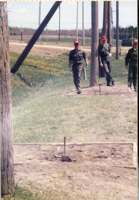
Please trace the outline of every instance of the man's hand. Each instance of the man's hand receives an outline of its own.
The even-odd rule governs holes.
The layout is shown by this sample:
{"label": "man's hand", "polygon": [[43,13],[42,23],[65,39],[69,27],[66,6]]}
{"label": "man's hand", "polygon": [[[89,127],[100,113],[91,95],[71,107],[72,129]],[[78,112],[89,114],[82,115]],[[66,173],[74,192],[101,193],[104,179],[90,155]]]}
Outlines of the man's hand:
{"label": "man's hand", "polygon": [[109,53],[109,57],[113,56],[111,55],[113,54]]}
{"label": "man's hand", "polygon": [[104,64],[100,63],[100,66],[103,67],[103,65]]}
{"label": "man's hand", "polygon": [[86,57],[85,61],[86,63],[86,67],[88,67],[88,59]]}
{"label": "man's hand", "polygon": [[126,65],[125,67],[127,71],[128,67],[128,66]]}
{"label": "man's hand", "polygon": [[70,73],[72,70],[72,68],[70,66],[69,69]]}

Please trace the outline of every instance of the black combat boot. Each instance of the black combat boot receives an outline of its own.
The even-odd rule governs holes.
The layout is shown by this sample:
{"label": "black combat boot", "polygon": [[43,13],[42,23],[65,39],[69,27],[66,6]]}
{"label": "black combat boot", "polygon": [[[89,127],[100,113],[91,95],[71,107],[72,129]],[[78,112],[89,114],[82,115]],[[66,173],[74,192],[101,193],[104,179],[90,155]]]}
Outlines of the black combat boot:
{"label": "black combat boot", "polygon": [[115,80],[113,78],[112,82],[112,86],[116,85],[115,84]]}
{"label": "black combat boot", "polygon": [[79,88],[77,94],[80,94],[81,92],[81,90]]}

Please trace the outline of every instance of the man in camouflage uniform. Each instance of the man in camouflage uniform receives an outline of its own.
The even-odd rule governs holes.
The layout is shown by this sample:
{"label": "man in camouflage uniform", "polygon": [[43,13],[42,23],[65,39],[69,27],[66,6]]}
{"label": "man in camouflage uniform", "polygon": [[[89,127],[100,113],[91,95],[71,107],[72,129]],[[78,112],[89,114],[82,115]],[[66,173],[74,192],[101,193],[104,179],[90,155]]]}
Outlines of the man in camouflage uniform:
{"label": "man in camouflage uniform", "polygon": [[129,50],[126,56],[125,61],[125,68],[128,69],[128,64],[129,62],[128,78],[128,83],[129,91],[131,91],[132,82],[133,80],[134,91],[138,92],[137,91],[137,56],[138,52],[137,47],[137,39],[134,39],[133,44],[133,48],[129,49]]}
{"label": "man in camouflage uniform", "polygon": [[[82,50],[79,49],[80,43],[80,41],[79,40],[75,40],[74,43],[75,49],[71,51],[70,50],[69,57],[69,71],[72,71],[73,73],[74,83],[77,90],[77,94],[80,94],[81,92],[81,76],[83,68],[83,59],[84,59],[86,63],[86,67],[88,65],[88,61],[86,55],[86,53]],[[72,67],[71,69],[71,64],[73,64]]]}
{"label": "man in camouflage uniform", "polygon": [[105,37],[107,36],[102,36],[101,39],[101,44],[99,45],[98,54],[99,54],[98,57],[100,66],[103,67],[104,71],[106,75],[107,86],[114,86],[114,84],[115,80],[112,78],[111,73],[111,64],[110,66],[111,60],[110,61],[111,57],[111,49],[109,45],[109,44],[106,43],[107,38]]}

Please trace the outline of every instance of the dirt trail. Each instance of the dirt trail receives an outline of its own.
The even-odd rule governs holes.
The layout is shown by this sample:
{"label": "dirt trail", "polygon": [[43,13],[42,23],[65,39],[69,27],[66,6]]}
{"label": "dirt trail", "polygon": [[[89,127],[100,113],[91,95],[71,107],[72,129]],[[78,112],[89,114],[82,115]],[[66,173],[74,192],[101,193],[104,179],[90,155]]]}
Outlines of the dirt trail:
{"label": "dirt trail", "polygon": [[[38,55],[43,57],[44,56],[48,56],[52,57],[62,55],[64,53],[68,52],[74,48],[75,47],[71,44],[67,43],[49,42],[36,42],[35,44],[29,53],[30,54],[34,56]],[[17,41],[13,40],[15,41],[10,40],[10,51],[13,51],[18,53],[22,53],[27,44],[27,42]],[[89,56],[91,52],[91,47],[89,46],[81,46],[81,49],[85,50],[85,51],[87,54]],[[132,47],[122,47],[122,52],[123,54],[127,53],[127,51]],[[112,51],[113,53],[116,52],[116,47],[112,47]]]}

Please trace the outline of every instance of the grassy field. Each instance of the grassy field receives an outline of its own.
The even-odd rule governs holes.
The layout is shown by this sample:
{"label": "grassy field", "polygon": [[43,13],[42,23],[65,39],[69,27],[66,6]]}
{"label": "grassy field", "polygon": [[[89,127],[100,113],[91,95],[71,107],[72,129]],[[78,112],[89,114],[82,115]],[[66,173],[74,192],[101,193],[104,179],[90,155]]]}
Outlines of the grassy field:
{"label": "grassy field", "polygon": [[[123,100],[116,96],[81,96],[68,97],[64,96],[71,90],[76,88],[74,88],[72,73],[68,72],[68,53],[55,58],[42,58],[29,56],[24,62],[16,74],[12,75],[12,91],[13,113],[14,141],[15,143],[54,142],[63,142],[63,137],[66,136],[69,143],[75,136],[92,131],[100,132],[102,134],[121,134],[133,133],[135,130],[135,123],[126,123],[129,121],[137,122],[136,115],[136,106],[131,102],[123,105]],[[124,67],[124,59],[116,60],[113,57],[113,62],[112,75],[116,81],[116,84],[127,84],[127,72]],[[82,85],[84,87],[89,86],[90,72],[90,65],[87,71],[88,80],[83,80]],[[12,52],[11,53],[11,67],[18,56],[18,55]],[[105,78],[98,78],[98,82],[105,82]],[[109,122],[113,119],[115,120],[115,124]],[[127,115],[129,111],[131,115]],[[121,118],[118,117],[120,113]]]}
{"label": "grassy field", "polygon": [[[59,191],[55,189],[49,188],[47,188],[47,190],[41,193],[40,191],[39,194],[37,192],[35,193],[32,192],[28,189],[24,187],[25,188],[16,185],[15,188],[15,192],[10,196],[6,196],[1,199],[4,200],[20,200],[18,199],[23,200],[62,200],[67,199],[71,200],[73,199],[72,195],[71,195],[68,193],[64,191]],[[78,194],[76,197],[81,200],[85,199],[81,196],[78,196]]]}
{"label": "grassy field", "polygon": [[[45,57],[44,58],[29,56],[27,58],[19,69],[16,74],[11,74],[12,82],[12,93],[13,115],[13,125],[14,143],[34,143],[63,142],[63,137],[67,136],[67,142],[69,142],[76,136],[80,136],[80,134],[85,134],[92,131],[109,136],[114,135],[127,135],[132,136],[135,141],[136,137],[136,125],[137,121],[136,114],[136,105],[131,101],[123,102],[123,99],[117,95],[103,96],[81,96],[67,97],[65,94],[74,88],[72,73],[68,72],[68,53],[61,56],[53,58]],[[38,194],[27,189],[16,185],[15,192],[12,196],[7,196],[2,199],[6,200],[17,199],[26,200],[43,200],[45,199],[49,200],[55,199],[59,200],[66,199],[72,200],[73,196],[63,191],[59,191],[49,188],[43,192]],[[124,66],[124,56],[121,56],[119,60],[114,59],[115,55],[113,53],[113,62],[112,75],[119,86],[122,84],[127,84],[127,72]],[[19,55],[11,51],[10,56],[11,67],[13,66]],[[90,72],[90,64],[87,70],[87,80],[82,82],[83,87],[89,86]],[[98,194],[93,194],[90,200],[95,199],[99,199]],[[98,83],[105,82],[105,78],[98,78]],[[73,199],[85,199],[81,196],[77,196]]]}
{"label": "grassy field", "polygon": [[[105,197],[101,194],[95,193],[94,194],[92,190],[92,193],[90,195],[86,195],[86,197],[81,194],[78,194],[74,193],[74,195],[71,193],[61,190],[60,191],[52,188],[46,187],[48,188],[44,191],[41,191],[40,189],[39,193],[37,192],[33,192],[28,189],[24,187],[21,187],[16,185],[15,188],[15,193],[14,191],[13,195],[9,196],[8,195],[2,198],[1,200],[35,200],[68,200],[66,199],[71,200],[75,199],[78,200],[85,200],[83,199],[92,200],[96,200],[100,199],[104,197],[105,199],[105,200],[109,200],[109,197],[110,195],[114,195],[113,194],[110,190],[109,192],[109,196],[105,196]],[[81,188],[78,188],[78,190],[81,190]],[[32,189],[35,191],[35,188]]]}

